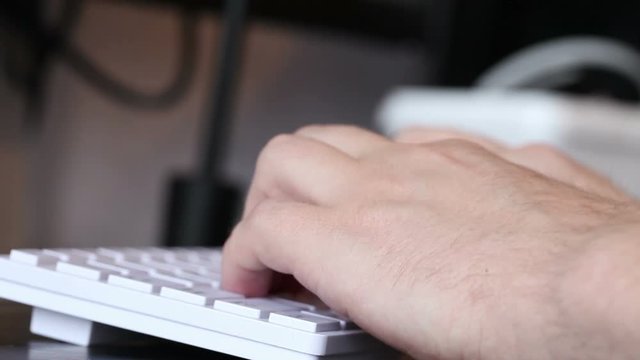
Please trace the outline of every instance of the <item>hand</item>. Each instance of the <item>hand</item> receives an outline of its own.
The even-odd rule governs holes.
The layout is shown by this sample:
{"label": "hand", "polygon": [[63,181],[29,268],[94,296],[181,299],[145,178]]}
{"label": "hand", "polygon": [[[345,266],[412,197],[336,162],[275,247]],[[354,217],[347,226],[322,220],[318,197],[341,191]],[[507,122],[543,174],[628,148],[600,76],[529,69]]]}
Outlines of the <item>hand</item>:
{"label": "hand", "polygon": [[635,329],[640,317],[635,305],[640,299],[640,272],[636,264],[640,249],[634,240],[639,236],[640,210],[637,203],[602,178],[556,152],[540,147],[510,149],[488,140],[461,135],[430,132],[404,134],[395,142],[354,127],[315,126],[273,139],[261,153],[243,217],[223,249],[223,287],[250,295],[264,295],[278,284],[292,284],[282,275],[289,275],[332,308],[350,317],[366,330],[395,347],[418,358],[561,358],[594,356],[611,357],[637,354],[640,337]]}

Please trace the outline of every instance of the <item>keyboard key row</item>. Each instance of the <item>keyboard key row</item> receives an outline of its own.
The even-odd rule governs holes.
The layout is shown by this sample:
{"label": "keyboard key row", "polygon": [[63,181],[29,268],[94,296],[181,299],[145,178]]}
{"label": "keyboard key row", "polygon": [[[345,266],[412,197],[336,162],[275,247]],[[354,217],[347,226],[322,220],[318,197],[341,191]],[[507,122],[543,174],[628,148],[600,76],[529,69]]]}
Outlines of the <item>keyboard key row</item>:
{"label": "keyboard key row", "polygon": [[26,250],[14,250],[16,249],[10,251],[10,260],[21,263],[34,266],[39,266],[55,264],[60,259],[51,255],[44,254],[39,250],[24,249]]}
{"label": "keyboard key row", "polygon": [[123,248],[119,249],[99,249],[93,252],[79,249],[12,250],[10,260],[34,266],[42,267],[54,271],[158,296],[235,315],[309,332],[321,332],[358,329],[352,321],[329,310],[318,309],[312,305],[276,297],[262,298],[246,298],[241,295],[219,289],[220,273],[206,267],[198,265],[220,256],[220,252],[213,252],[205,257],[191,250],[169,251],[159,249],[151,250]]}
{"label": "keyboard key row", "polygon": [[247,298],[249,299],[226,300],[214,302],[214,309],[219,310],[249,318],[260,319],[264,319],[268,318],[269,314],[273,312],[278,312],[298,309],[295,306],[288,304],[272,301],[262,298]]}
{"label": "keyboard key row", "polygon": [[221,254],[218,250],[210,255],[203,256],[197,252],[184,250],[180,251],[173,251],[156,249],[155,251],[149,252],[138,249],[124,249],[124,250],[100,248],[92,251],[79,249],[32,249],[12,250],[11,260],[32,264],[58,261],[69,261],[96,260],[104,263],[117,262],[125,262],[141,264],[166,270],[174,268],[187,269],[197,273],[219,272],[221,264]]}
{"label": "keyboard key row", "polygon": [[149,277],[154,277],[159,279],[178,283],[185,287],[206,286],[219,287],[221,277],[219,273],[191,267],[169,265],[152,261],[142,263],[138,263],[125,260],[119,260],[101,255],[95,256],[87,256],[80,250],[13,250],[10,256],[10,260],[34,266],[46,267],[56,271],[98,281],[104,281],[112,274],[135,279],[143,279]]}
{"label": "keyboard key row", "polygon": [[212,306],[216,300],[231,299],[240,299],[244,297],[242,295],[229,292],[213,288],[202,288],[180,289],[167,287],[163,287],[160,292],[160,296],[161,296],[197,305],[206,306]]}
{"label": "keyboard key row", "polygon": [[309,332],[325,332],[356,328],[354,324],[349,320],[328,310],[316,310],[314,306],[285,299],[275,298],[245,298],[241,295],[214,288],[189,288],[181,287],[177,284],[167,284],[155,279],[149,279],[145,281],[130,279],[111,274],[108,279],[108,283],[147,293],[155,293],[163,297],[196,305],[211,307],[216,310],[225,312],[244,317],[267,321],[271,323]]}

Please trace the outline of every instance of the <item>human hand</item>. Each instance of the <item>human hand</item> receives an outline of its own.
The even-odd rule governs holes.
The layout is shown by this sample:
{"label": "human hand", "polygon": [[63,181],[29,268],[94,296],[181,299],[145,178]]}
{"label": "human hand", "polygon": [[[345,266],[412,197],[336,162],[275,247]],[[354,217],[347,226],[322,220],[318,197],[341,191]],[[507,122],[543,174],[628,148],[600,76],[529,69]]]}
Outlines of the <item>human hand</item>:
{"label": "human hand", "polygon": [[[393,346],[420,358],[562,358],[576,355],[576,350],[595,355],[602,349],[628,349],[636,338],[614,326],[620,323],[632,328],[639,318],[607,314],[605,304],[623,288],[629,303],[616,300],[618,307],[632,307],[638,287],[613,286],[610,294],[599,293],[600,301],[591,302],[590,296],[623,264],[631,263],[640,252],[628,239],[638,233],[634,224],[640,221],[639,206],[607,181],[556,153],[538,147],[515,150],[477,138],[460,139],[462,135],[429,138],[424,132],[418,142],[415,133],[402,135],[397,143],[353,127],[305,127],[295,134],[277,137],[262,151],[247,200],[245,214],[225,246],[223,262],[223,287],[250,295],[265,295],[282,276],[277,274],[288,274],[332,308],[349,316],[363,328]],[[610,325],[612,329],[605,338],[601,332]],[[637,278],[637,268],[628,275]]]}

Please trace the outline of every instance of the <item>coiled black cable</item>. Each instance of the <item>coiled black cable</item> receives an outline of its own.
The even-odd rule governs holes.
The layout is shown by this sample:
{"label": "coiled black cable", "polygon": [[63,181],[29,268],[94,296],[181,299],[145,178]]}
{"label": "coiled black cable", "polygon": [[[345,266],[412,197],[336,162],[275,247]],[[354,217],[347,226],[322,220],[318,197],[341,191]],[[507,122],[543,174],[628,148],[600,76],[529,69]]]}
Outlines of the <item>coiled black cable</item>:
{"label": "coiled black cable", "polygon": [[[147,93],[133,88],[117,80],[105,70],[101,69],[77,49],[70,40],[62,44],[60,51],[61,58],[77,73],[86,81],[109,97],[123,104],[133,107],[152,109],[171,107],[181,100],[187,92],[194,77],[197,58],[197,16],[188,10],[182,10],[180,30],[181,46],[178,69],[169,85],[160,91]],[[78,3],[84,0],[70,0]]]}

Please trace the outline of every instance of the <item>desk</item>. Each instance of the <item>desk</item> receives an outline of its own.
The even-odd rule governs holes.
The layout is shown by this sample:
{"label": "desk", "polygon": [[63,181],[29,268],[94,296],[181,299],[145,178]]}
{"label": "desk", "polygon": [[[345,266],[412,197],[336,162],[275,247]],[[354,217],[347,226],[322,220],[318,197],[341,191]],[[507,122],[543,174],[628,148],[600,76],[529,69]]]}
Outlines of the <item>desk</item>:
{"label": "desk", "polygon": [[182,359],[233,360],[237,358],[202,349],[149,337],[141,338],[126,344],[97,346],[89,348],[71,345],[32,335],[29,331],[30,307],[0,300],[0,359],[5,360],[125,360],[157,360]]}

